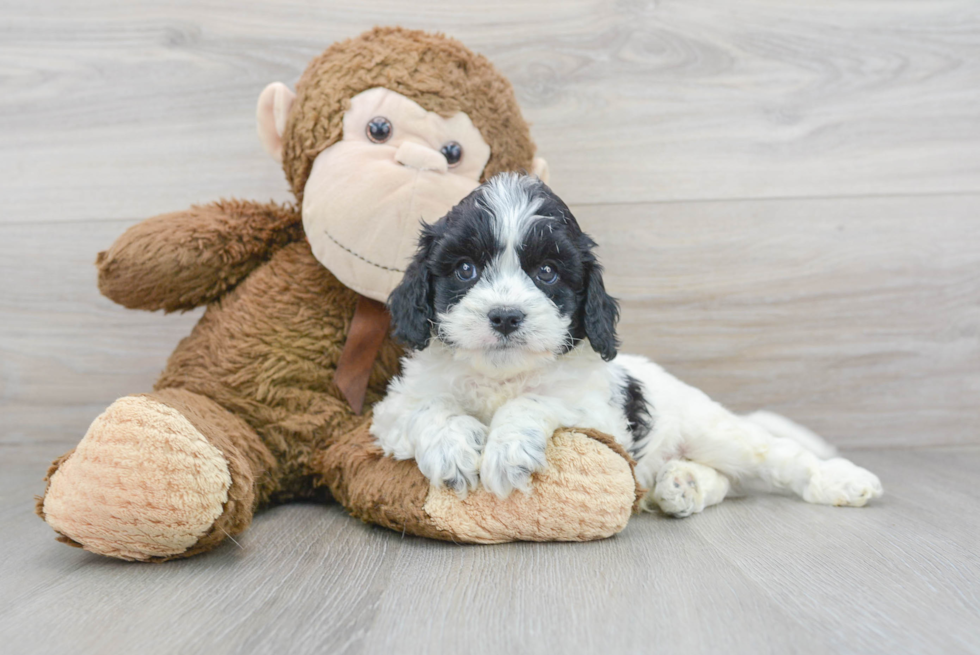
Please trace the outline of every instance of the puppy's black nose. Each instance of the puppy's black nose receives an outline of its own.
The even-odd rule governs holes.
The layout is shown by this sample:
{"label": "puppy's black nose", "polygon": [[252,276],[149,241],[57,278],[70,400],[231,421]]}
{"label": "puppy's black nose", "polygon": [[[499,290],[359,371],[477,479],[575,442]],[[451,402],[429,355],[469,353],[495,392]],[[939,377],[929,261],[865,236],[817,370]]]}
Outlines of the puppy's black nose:
{"label": "puppy's black nose", "polygon": [[488,313],[488,318],[491,325],[494,330],[506,336],[518,329],[525,317],[525,314],[519,310],[511,308],[495,308]]}

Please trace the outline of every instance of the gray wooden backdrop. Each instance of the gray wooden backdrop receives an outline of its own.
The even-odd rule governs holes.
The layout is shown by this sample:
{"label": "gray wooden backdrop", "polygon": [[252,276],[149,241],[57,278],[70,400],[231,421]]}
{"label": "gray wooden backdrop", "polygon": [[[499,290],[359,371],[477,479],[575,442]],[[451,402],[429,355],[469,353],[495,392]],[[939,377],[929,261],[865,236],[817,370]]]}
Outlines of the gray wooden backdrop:
{"label": "gray wooden backdrop", "polygon": [[72,445],[99,411],[118,396],[149,389],[165,358],[199,315],[168,316],[123,310],[97,295],[93,259],[127,227],[144,217],[221,197],[289,199],[283,173],[262,151],[254,131],[254,102],[268,81],[294,83],[308,60],[331,42],[381,23],[445,31],[491,58],[513,82],[540,149],[551,165],[553,185],[600,242],[611,290],[622,298],[625,349],[649,355],[735,409],[772,408],[807,423],[841,445],[874,447],[980,443],[980,4],[966,0],[921,2],[832,0],[807,4],[777,1],[475,1],[269,2],[1,1],[0,15],[0,444]]}

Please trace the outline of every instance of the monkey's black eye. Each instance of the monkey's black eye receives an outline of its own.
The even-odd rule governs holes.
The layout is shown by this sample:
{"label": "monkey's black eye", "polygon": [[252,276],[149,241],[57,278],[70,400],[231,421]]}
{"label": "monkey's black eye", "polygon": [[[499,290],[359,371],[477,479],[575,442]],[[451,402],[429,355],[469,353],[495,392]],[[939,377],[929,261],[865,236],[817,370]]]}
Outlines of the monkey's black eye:
{"label": "monkey's black eye", "polygon": [[460,162],[462,155],[462,148],[460,144],[454,141],[452,141],[445,144],[440,151],[445,157],[450,167],[453,166]]}
{"label": "monkey's black eye", "polygon": [[478,275],[478,270],[475,264],[468,260],[464,260],[457,265],[455,272],[458,279],[465,282],[470,282],[476,279]]}
{"label": "monkey's black eye", "polygon": [[379,116],[370,120],[366,128],[366,132],[369,139],[376,143],[382,143],[390,139],[393,130],[391,122],[385,117]]}
{"label": "monkey's black eye", "polygon": [[557,270],[553,266],[545,264],[540,266],[536,275],[537,280],[546,285],[553,285],[558,281],[559,277]]}

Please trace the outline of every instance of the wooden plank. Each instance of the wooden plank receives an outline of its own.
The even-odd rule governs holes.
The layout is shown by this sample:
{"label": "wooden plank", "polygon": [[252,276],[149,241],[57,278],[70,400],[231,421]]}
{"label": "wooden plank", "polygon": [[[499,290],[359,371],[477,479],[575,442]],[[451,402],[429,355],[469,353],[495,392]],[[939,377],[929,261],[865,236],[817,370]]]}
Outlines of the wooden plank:
{"label": "wooden plank", "polygon": [[815,653],[980,652],[980,562],[976,549],[980,523],[972,481],[980,461],[980,448],[853,451],[855,460],[881,474],[888,495],[860,510],[813,506],[788,497],[758,496],[730,500],[691,519],[675,520],[651,514],[637,516],[615,539],[585,544],[509,544],[498,546],[459,546],[406,537],[350,519],[337,506],[295,505],[261,513],[249,531],[210,554],[160,565],[126,564],[55,544],[49,528],[31,515],[29,492],[39,491],[34,472],[55,454],[51,445],[0,446],[0,523],[6,548],[0,562],[0,627],[6,654],[72,651],[80,654],[113,652],[312,653],[378,653],[620,652],[751,653]]}
{"label": "wooden plank", "polygon": [[[980,440],[980,341],[980,289],[976,272],[980,266],[980,225],[975,218],[978,196],[681,203],[573,207],[585,227],[599,240],[610,290],[623,299],[624,351],[649,355],[676,374],[741,412],[767,406],[808,424],[844,446],[976,443]],[[148,390],[177,342],[190,330],[199,313],[169,316],[124,310],[98,295],[92,261],[130,222],[0,225],[0,274],[6,285],[0,295],[0,412],[4,441],[44,440],[72,446],[91,420],[117,396]]]}
{"label": "wooden plank", "polygon": [[868,451],[853,454],[856,461],[880,474],[887,492],[881,500],[859,510],[800,505],[789,507],[785,498],[761,496],[723,504],[724,513],[713,514],[696,525],[698,534],[717,545],[717,555],[755,582],[791,616],[804,617],[807,624],[824,626],[831,647],[826,652],[857,653],[938,652],[977,652],[980,647],[980,562],[976,549],[980,525],[974,493],[947,484],[949,474],[960,477],[980,463],[976,449],[957,449],[953,461],[929,462],[930,451]]}
{"label": "wooden plank", "polygon": [[[859,462],[884,473],[890,496],[880,503],[860,511],[811,506],[790,498],[763,496],[730,501],[690,521],[673,521],[651,515],[636,516],[624,533],[606,543],[551,546],[545,554],[533,544],[508,545],[503,554],[482,550],[454,555],[449,566],[443,553],[403,548],[377,623],[366,650],[422,653],[428,644],[447,644],[446,651],[493,652],[649,652],[652,643],[665,652],[838,652],[842,653],[975,652],[980,628],[980,568],[974,550],[948,534],[980,530],[975,504],[964,493],[948,499],[937,480],[944,479],[938,467],[920,468],[915,451],[859,453]],[[976,449],[959,450],[950,469],[966,475],[978,463]],[[909,500],[929,503],[930,513],[911,508]],[[413,589],[413,603],[404,603],[402,589]]]}
{"label": "wooden plank", "polygon": [[149,391],[174,347],[191,330],[202,310],[180,315],[128,311],[98,294],[94,261],[97,252],[107,247],[132,222],[98,222],[87,224],[68,222],[0,226],[0,277],[5,283],[0,299],[0,398],[0,442],[53,441],[72,446],[83,435],[90,422],[111,402],[122,395]]}
{"label": "wooden plank", "polygon": [[644,204],[574,208],[581,222],[601,244],[600,253],[608,268],[608,287],[623,299],[623,351],[643,353],[740,412],[766,407],[806,423],[836,443],[848,446],[976,443],[980,433],[980,290],[980,223],[976,217],[980,196],[842,199]]}
{"label": "wooden plank", "polygon": [[[503,653],[647,653],[654,646],[661,652],[716,653],[721,648],[732,653],[828,653],[831,647],[825,633],[772,603],[766,591],[714,553],[714,545],[697,534],[695,522],[674,521],[659,515],[636,516],[625,532],[608,541],[584,544],[551,544],[546,550],[538,544],[511,544],[490,548],[449,550],[408,544],[398,553],[399,563],[382,599],[376,626],[366,641],[365,652],[425,653],[431,643],[444,652]],[[413,590],[413,602],[405,603],[405,589]]]}
{"label": "wooden plank", "polygon": [[248,2],[71,2],[48,0],[27,3],[7,1],[0,52],[4,72],[0,108],[5,137],[0,144],[0,222],[141,217],[224,196],[289,198],[281,170],[262,153],[254,133],[254,102],[264,85],[277,79],[293,84],[309,60],[331,42],[354,35],[380,21],[449,32],[490,57],[514,83],[543,155],[550,159],[555,187],[574,203],[980,191],[980,44],[980,17],[970,0],[779,3],[749,0],[734,6],[722,0],[619,3],[608,0],[575,0],[560,4],[463,0],[449,7],[437,0],[356,4],[305,0],[288,3]]}

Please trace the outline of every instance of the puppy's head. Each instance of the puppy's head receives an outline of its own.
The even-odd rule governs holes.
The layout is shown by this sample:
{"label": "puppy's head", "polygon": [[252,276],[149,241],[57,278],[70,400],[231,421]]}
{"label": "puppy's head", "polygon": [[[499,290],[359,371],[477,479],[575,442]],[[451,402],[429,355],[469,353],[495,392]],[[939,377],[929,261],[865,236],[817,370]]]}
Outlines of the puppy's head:
{"label": "puppy's head", "polygon": [[496,176],[470,194],[439,221],[423,228],[417,254],[400,284],[388,298],[396,337],[416,349],[425,349],[433,335],[456,352],[456,356],[495,369],[521,369],[562,354],[585,338],[606,361],[614,358],[618,344],[615,327],[618,316],[618,303],[605,292],[599,265],[593,252],[595,244],[580,228],[565,203],[537,178],[507,173]]}

